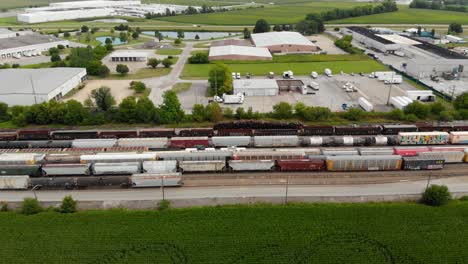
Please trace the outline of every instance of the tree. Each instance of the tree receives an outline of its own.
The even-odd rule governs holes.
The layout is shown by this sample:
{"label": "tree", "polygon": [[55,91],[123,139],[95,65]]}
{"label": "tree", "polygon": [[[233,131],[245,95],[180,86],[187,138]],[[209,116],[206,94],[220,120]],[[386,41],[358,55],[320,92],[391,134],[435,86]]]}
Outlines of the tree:
{"label": "tree", "polygon": [[81,103],[75,100],[70,100],[65,103],[66,111],[63,118],[63,123],[67,125],[77,125],[83,122],[86,117],[87,117],[88,113]]}
{"label": "tree", "polygon": [[200,53],[200,52],[191,56],[188,60],[190,64],[205,64],[209,63],[208,53]]}
{"label": "tree", "polygon": [[457,96],[453,103],[454,107],[458,110],[464,110],[462,109],[468,110],[468,92],[466,92],[462,94],[458,96]]}
{"label": "tree", "polygon": [[174,40],[174,44],[177,46],[179,46],[182,42],[180,38],[178,38]]}
{"label": "tree", "polygon": [[221,121],[223,117],[222,110],[218,103],[214,102],[213,102],[206,106],[206,119],[212,122],[216,122]]}
{"label": "tree", "polygon": [[137,121],[143,123],[148,123],[153,121],[155,116],[156,108],[153,103],[149,98],[145,97],[143,97],[138,100],[135,111]]}
{"label": "tree", "polygon": [[8,113],[8,105],[6,103],[0,102],[0,121],[6,121],[10,119],[10,115]]}
{"label": "tree", "polygon": [[414,102],[407,105],[404,109],[404,111],[406,115],[413,114],[417,117],[421,119],[424,119],[428,117],[431,111],[430,106],[429,106],[418,101],[414,101]]}
{"label": "tree", "polygon": [[282,119],[287,119],[292,118],[293,114],[293,108],[289,103],[285,102],[281,102],[273,106],[273,111],[272,113],[275,118]]}
{"label": "tree", "polygon": [[153,69],[157,67],[161,62],[161,61],[156,58],[150,58],[149,60],[148,58],[147,65],[148,66],[149,66],[153,68]]}
{"label": "tree", "polygon": [[183,39],[185,36],[184,31],[180,30],[178,30],[177,33],[177,38],[179,39]]}
{"label": "tree", "polygon": [[116,71],[122,75],[124,75],[128,73],[129,71],[129,69],[127,65],[123,64],[118,64],[116,67]]}
{"label": "tree", "polygon": [[81,32],[83,33],[87,33],[89,31],[89,27],[85,25],[84,24],[81,28]]}
{"label": "tree", "polygon": [[105,40],[105,44],[112,44],[113,42],[111,38],[106,38]]}
{"label": "tree", "polygon": [[137,103],[135,97],[131,96],[124,98],[120,104],[119,105],[118,110],[119,120],[123,122],[132,123],[136,122],[136,109]]}
{"label": "tree", "polygon": [[301,20],[296,26],[296,30],[302,34],[305,35],[310,35],[320,33],[319,27],[319,23],[317,21],[311,20]]}
{"label": "tree", "polygon": [[31,198],[24,198],[24,199],[21,206],[21,213],[27,215],[33,215],[42,212],[43,210],[42,206],[39,203],[37,199]]}
{"label": "tree", "polygon": [[457,23],[451,23],[449,26],[448,32],[449,34],[453,32],[458,34],[463,33],[463,28],[461,24]]}
{"label": "tree", "polygon": [[105,47],[107,51],[113,51],[114,49],[113,45],[111,44],[105,44]]}
{"label": "tree", "polygon": [[69,32],[66,32],[63,34],[64,38],[69,38],[71,36]]}
{"label": "tree", "polygon": [[97,89],[96,89],[91,92],[91,96],[94,100],[96,105],[100,110],[105,111],[109,110],[115,103],[115,101],[111,93],[111,92],[110,88],[106,87],[102,87]]}
{"label": "tree", "polygon": [[169,90],[163,93],[163,103],[160,108],[161,108],[161,117],[164,123],[178,123],[182,120],[184,116],[184,112],[182,108],[178,98],[176,92],[172,90]]}
{"label": "tree", "polygon": [[163,35],[158,31],[155,31],[155,36],[158,40],[160,42],[164,39]]}
{"label": "tree", "polygon": [[59,54],[52,54],[52,56],[50,58],[51,62],[57,62],[61,61],[61,58]]}
{"label": "tree", "polygon": [[279,32],[282,31],[282,26],[277,24],[273,26],[272,30],[275,31]]}
{"label": "tree", "polygon": [[201,122],[205,121],[206,113],[205,107],[201,104],[196,104],[193,106],[192,113],[192,120],[197,122]]}
{"label": "tree", "polygon": [[128,41],[128,37],[126,33],[125,32],[121,32],[120,31],[119,36],[120,41],[124,43]]}
{"label": "tree", "polygon": [[451,194],[449,191],[447,186],[443,185],[431,185],[423,192],[422,197],[422,202],[425,204],[432,206],[439,206],[447,204],[451,199]]}
{"label": "tree", "polygon": [[345,118],[352,121],[358,121],[362,119],[364,117],[365,113],[362,109],[354,107],[351,108],[347,110],[349,111],[345,112],[344,117]]}
{"label": "tree", "polygon": [[71,195],[68,195],[63,198],[59,211],[62,213],[75,213],[77,210],[77,201],[74,200]]}
{"label": "tree", "polygon": [[161,63],[162,63],[165,68],[169,68],[173,65],[173,61],[171,59],[167,58],[163,59]]}
{"label": "tree", "polygon": [[195,35],[195,40],[199,40],[200,38],[198,34]]}
{"label": "tree", "polygon": [[210,69],[209,76],[209,93],[212,95],[220,95],[220,96],[224,93],[231,93],[233,89],[232,84],[232,74],[230,70],[226,65],[222,64],[216,64]]}
{"label": "tree", "polygon": [[436,32],[434,28],[432,29],[431,30],[431,36],[434,37],[435,37]]}
{"label": "tree", "polygon": [[422,28],[421,26],[418,26],[417,31],[417,35],[420,36],[421,36]]}
{"label": "tree", "polygon": [[251,35],[250,31],[246,26],[243,31],[244,40],[245,39],[250,39]]}
{"label": "tree", "polygon": [[145,84],[143,82],[139,81],[135,81],[131,82],[131,89],[132,89],[137,93],[143,93],[147,88]]}
{"label": "tree", "polygon": [[266,20],[264,19],[259,19],[258,21],[257,19],[255,26],[253,30],[253,33],[260,33],[269,32],[270,30],[270,26]]}
{"label": "tree", "polygon": [[132,35],[133,40],[134,39],[138,39],[139,37],[139,33],[137,32],[133,32]]}

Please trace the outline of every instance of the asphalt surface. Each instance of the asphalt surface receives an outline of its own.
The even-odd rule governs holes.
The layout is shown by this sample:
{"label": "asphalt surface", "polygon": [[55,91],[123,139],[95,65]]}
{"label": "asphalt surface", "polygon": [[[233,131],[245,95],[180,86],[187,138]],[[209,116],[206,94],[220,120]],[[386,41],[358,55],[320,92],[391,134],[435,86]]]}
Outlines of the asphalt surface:
{"label": "asphalt surface", "polygon": [[[319,186],[309,185],[288,185],[288,192],[289,197],[323,197],[338,196],[343,197],[356,196],[397,195],[420,194],[427,185],[427,180],[420,181],[402,181],[397,183],[377,184],[341,185],[323,185]],[[268,186],[244,186],[196,187],[185,187],[165,188],[165,199],[172,199],[224,198],[265,197],[284,197],[286,190],[286,184],[282,185]],[[158,200],[162,199],[162,189],[135,189],[89,190],[68,191],[62,190],[53,191],[47,190],[36,191],[37,198],[41,201],[61,201],[65,195],[72,195],[74,199],[81,201],[104,201],[135,200]],[[468,192],[468,176],[439,179],[430,181],[431,184],[446,184],[451,192]],[[6,191],[0,192],[0,201],[6,201],[11,202],[20,201],[26,197],[34,197],[33,191]]]}

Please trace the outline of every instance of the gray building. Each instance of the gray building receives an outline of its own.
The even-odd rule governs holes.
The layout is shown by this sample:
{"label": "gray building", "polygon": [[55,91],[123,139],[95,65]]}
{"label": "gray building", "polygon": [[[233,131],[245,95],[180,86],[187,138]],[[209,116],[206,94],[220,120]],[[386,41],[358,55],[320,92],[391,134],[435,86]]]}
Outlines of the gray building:
{"label": "gray building", "polygon": [[32,56],[40,55],[40,53],[48,50],[53,47],[57,47],[58,45],[69,46],[69,42],[67,40],[63,40],[50,35],[43,35],[35,33],[31,33],[33,34],[28,34],[1,39],[0,44],[0,63],[2,59],[16,58],[20,58],[23,56],[29,57]]}
{"label": "gray building", "polygon": [[278,95],[279,91],[279,86],[276,80],[270,79],[237,79],[233,81],[233,94],[237,94],[240,93],[246,96],[273,96]]}
{"label": "gray building", "polygon": [[86,78],[87,74],[85,68],[46,68],[42,69],[6,69],[0,70],[0,78],[1,82],[0,89],[0,102],[4,102],[11,106],[16,105],[31,105],[37,103],[47,102],[51,100],[60,100],[63,96],[82,83]]}
{"label": "gray building", "polygon": [[382,52],[386,52],[391,53],[397,51],[401,49],[401,45],[380,35],[377,34],[373,31],[363,27],[351,26],[342,30],[342,33],[348,35],[352,35],[353,39],[358,42],[369,48],[377,49]]}

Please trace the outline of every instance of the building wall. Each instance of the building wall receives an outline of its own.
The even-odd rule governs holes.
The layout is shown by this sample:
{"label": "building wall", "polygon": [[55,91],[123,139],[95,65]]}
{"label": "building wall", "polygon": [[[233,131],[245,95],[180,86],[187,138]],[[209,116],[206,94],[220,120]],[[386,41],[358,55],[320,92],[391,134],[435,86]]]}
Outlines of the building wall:
{"label": "building wall", "polygon": [[367,37],[367,36],[362,35],[353,31],[351,31],[354,40],[365,44],[365,46],[374,48],[379,50],[383,52],[393,51],[400,50],[401,46],[397,44],[384,44],[380,42]]}
{"label": "building wall", "polygon": [[16,48],[1,50],[0,51],[0,61],[3,59],[12,58],[14,54],[18,54],[19,53],[23,57],[25,53],[30,52],[40,52],[38,53],[44,52],[49,50],[49,48],[56,47],[59,45],[64,45],[65,47],[69,46],[69,42],[66,40],[62,40],[64,41],[61,41],[46,43],[34,45],[25,46]]}
{"label": "building wall", "polygon": [[57,21],[84,18],[111,16],[113,13],[114,9],[104,8],[98,9],[76,10],[63,11],[45,12],[30,13],[18,14],[16,19],[20,22],[29,23],[39,23],[51,21]]}
{"label": "building wall", "polygon": [[468,60],[458,59],[433,59],[429,60],[410,60],[407,62],[406,71],[408,74],[421,78],[428,78],[433,72],[434,69],[440,77],[443,72],[452,71],[452,69],[458,67],[458,65],[463,65],[464,69],[462,73],[460,73],[460,77],[468,78]]}
{"label": "building wall", "polygon": [[223,60],[272,60],[272,57],[263,57],[255,56],[237,55],[225,55],[221,56],[210,56],[209,59],[210,61]]}
{"label": "building wall", "polygon": [[61,99],[62,97],[68,93],[73,89],[78,86],[86,79],[87,75],[86,69],[82,69],[82,71],[60,86],[50,92],[47,96],[47,100],[49,101],[55,98],[57,100]]}
{"label": "building wall", "polygon": [[0,33],[0,39],[9,38],[16,37],[16,32],[13,32],[9,33]]}
{"label": "building wall", "polygon": [[282,45],[278,45],[266,46],[272,53],[309,53],[318,51],[318,47],[314,46],[304,45],[293,45],[286,44]]}
{"label": "building wall", "polygon": [[259,89],[259,88],[254,89],[250,88],[244,88],[242,87],[238,88],[234,87],[234,91],[233,92],[234,94],[241,93],[245,95],[246,96],[273,96],[278,95],[278,89],[276,88],[263,88]]}
{"label": "building wall", "polygon": [[127,57],[113,56],[112,58],[111,56],[111,61],[114,62],[140,62],[145,61],[148,59],[145,57]]}

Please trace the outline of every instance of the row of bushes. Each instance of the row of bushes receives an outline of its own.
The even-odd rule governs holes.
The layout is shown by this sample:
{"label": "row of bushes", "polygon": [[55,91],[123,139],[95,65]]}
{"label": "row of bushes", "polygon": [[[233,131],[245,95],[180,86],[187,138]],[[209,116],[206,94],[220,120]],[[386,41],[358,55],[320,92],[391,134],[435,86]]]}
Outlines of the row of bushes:
{"label": "row of bushes", "polygon": [[461,4],[459,3],[454,3],[442,1],[435,1],[419,0],[415,0],[410,3],[409,7],[411,8],[426,9],[439,10],[443,10],[461,12],[468,12],[468,7],[466,6],[468,3]]}

